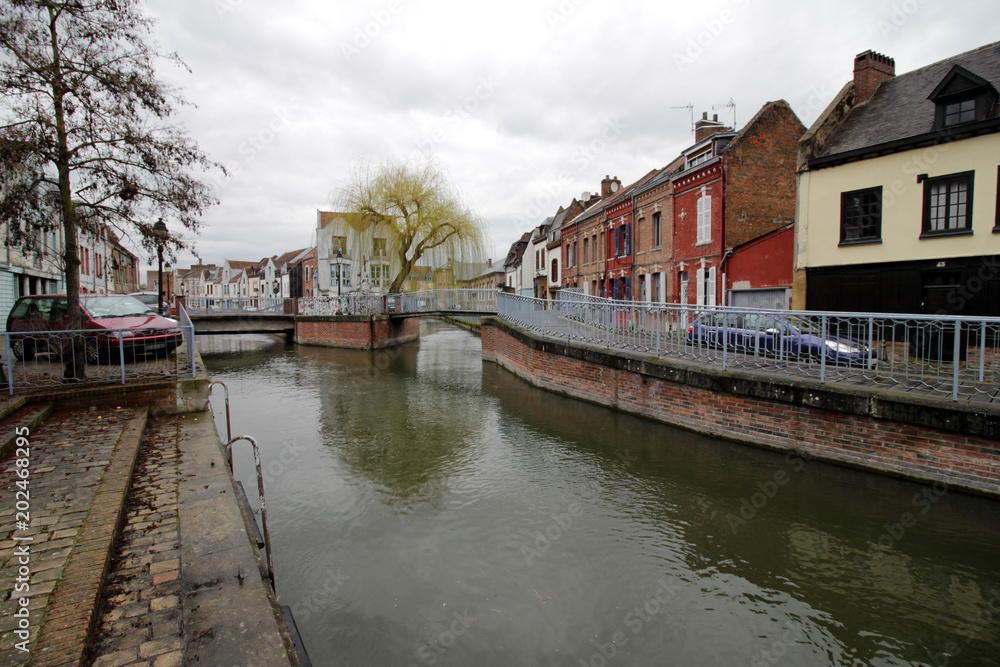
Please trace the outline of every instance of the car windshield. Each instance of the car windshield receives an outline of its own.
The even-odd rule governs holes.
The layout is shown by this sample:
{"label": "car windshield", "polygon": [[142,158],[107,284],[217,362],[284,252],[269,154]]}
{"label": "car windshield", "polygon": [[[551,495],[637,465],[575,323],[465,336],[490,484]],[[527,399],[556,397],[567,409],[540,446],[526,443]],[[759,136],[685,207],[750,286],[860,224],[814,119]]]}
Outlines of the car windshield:
{"label": "car windshield", "polygon": [[95,318],[113,318],[148,315],[155,315],[154,311],[134,297],[128,296],[96,296],[92,297],[80,297],[81,305]]}
{"label": "car windshield", "polygon": [[800,333],[809,334],[822,335],[822,328],[805,317],[799,316],[789,316],[785,318],[787,322],[797,329]]}

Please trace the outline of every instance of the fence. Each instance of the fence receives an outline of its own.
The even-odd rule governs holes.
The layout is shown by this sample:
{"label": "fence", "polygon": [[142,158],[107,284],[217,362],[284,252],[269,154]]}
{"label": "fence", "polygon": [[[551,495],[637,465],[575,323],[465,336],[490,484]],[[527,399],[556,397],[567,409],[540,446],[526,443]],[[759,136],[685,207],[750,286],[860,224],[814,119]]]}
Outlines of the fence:
{"label": "fence", "polygon": [[497,290],[487,289],[445,289],[392,295],[388,297],[390,312],[407,313],[414,313],[448,311],[491,313],[496,312],[497,304]]}
{"label": "fence", "polygon": [[204,315],[227,314],[243,314],[247,313],[264,314],[294,314],[295,299],[254,297],[250,298],[228,297],[190,297],[185,298],[184,307],[192,314]]}
{"label": "fence", "polygon": [[1000,318],[978,318],[719,308],[714,309],[617,301],[575,293],[561,294],[555,302],[503,293],[498,298],[498,316],[520,326],[552,337],[720,366],[724,369],[739,369],[813,378],[823,382],[846,382],[865,386],[884,385],[949,394],[953,400],[975,396],[997,397],[1000,381]]}
{"label": "fence", "polygon": [[[69,330],[3,333],[6,364],[6,388],[11,396],[18,390],[62,386],[67,383],[116,384],[179,377],[189,372],[194,376],[194,331],[189,319],[186,326],[157,329],[112,329],[73,331]],[[188,342],[192,366],[181,365],[180,356],[173,352],[184,342]]]}
{"label": "fence", "polygon": [[352,293],[340,296],[298,298],[298,315],[322,316],[386,314],[386,296],[362,293]]}

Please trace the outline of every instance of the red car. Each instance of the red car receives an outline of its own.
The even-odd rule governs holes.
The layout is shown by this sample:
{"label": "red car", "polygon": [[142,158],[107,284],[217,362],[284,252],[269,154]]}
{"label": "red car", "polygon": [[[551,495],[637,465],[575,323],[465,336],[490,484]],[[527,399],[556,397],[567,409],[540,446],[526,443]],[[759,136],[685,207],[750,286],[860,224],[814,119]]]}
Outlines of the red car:
{"label": "red car", "polygon": [[[86,354],[88,363],[98,363],[101,357],[115,357],[120,349],[132,355],[151,353],[166,356],[182,343],[182,334],[176,321],[159,316],[147,306],[131,296],[109,295],[81,295],[82,328],[96,333],[86,337]],[[63,295],[35,295],[19,298],[7,318],[7,332],[31,334],[22,336],[10,335],[11,352],[16,359],[32,359],[36,354],[58,349],[57,337],[47,332],[67,331],[68,327],[67,297]]]}

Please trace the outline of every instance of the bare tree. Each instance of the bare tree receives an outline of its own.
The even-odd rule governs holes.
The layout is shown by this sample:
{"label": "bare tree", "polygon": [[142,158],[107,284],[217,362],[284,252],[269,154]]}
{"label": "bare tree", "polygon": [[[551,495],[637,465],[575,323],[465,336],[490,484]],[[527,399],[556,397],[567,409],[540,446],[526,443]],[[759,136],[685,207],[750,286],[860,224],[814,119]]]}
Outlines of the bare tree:
{"label": "bare tree", "polygon": [[[77,226],[85,220],[107,224],[152,251],[162,242],[170,252],[182,246],[178,236],[163,237],[152,228],[159,218],[179,221],[183,230],[198,231],[201,212],[216,201],[208,186],[194,176],[193,171],[221,167],[207,158],[181,129],[169,123],[175,105],[185,103],[178,93],[158,80],[153,66],[159,61],[184,66],[176,54],[162,54],[147,43],[153,24],[138,0],[6,0],[0,4],[0,142],[0,222],[19,229],[25,224],[44,225],[53,218],[64,228],[65,285],[69,300],[70,329],[81,328],[79,265]],[[84,377],[84,355],[74,353],[64,368],[65,381]]]}
{"label": "bare tree", "polygon": [[449,261],[482,262],[488,245],[488,235],[484,220],[463,204],[461,196],[434,164],[415,165],[403,162],[387,162],[377,168],[363,162],[357,166],[349,183],[340,193],[339,206],[349,215],[345,218],[363,236],[385,239],[387,253],[397,271],[388,291],[395,294],[421,259],[440,266]]}

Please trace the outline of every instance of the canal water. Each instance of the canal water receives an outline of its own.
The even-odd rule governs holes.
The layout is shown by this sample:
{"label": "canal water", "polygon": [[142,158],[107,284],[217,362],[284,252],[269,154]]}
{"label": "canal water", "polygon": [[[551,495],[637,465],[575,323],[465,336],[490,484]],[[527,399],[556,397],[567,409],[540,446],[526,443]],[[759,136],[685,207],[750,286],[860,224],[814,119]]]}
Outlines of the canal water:
{"label": "canal water", "polygon": [[[536,389],[495,365],[481,362],[479,338],[447,323],[424,321],[419,342],[389,351],[366,352],[290,346],[263,336],[201,341],[206,366],[231,389],[233,431],[252,435],[261,443],[278,594],[292,609],[314,665],[389,667],[417,665],[493,666],[716,665],[1000,665],[1000,502],[709,438]],[[221,433],[226,432],[220,392],[212,399]],[[249,465],[236,466],[248,490],[255,488]]]}

